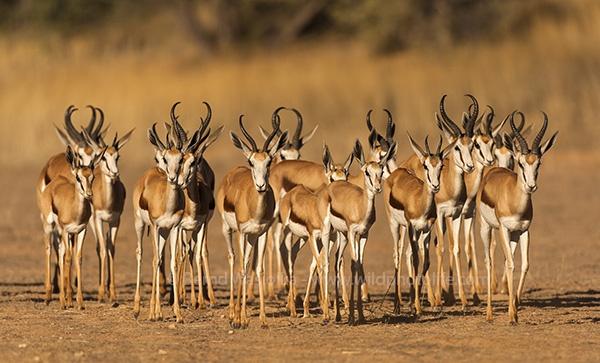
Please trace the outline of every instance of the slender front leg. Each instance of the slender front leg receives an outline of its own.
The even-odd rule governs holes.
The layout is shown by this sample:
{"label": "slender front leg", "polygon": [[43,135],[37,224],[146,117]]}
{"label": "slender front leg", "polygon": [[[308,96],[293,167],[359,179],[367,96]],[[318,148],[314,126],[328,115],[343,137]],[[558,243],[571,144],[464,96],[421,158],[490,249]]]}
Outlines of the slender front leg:
{"label": "slender front leg", "polygon": [[487,276],[487,301],[486,316],[486,320],[491,322],[493,320],[492,299],[493,292],[492,281],[491,277],[493,272],[492,267],[492,253],[490,246],[490,242],[492,235],[492,231],[490,225],[481,216],[480,221],[480,232],[483,246],[484,250],[484,257],[486,266]]}
{"label": "slender front leg", "polygon": [[[202,283],[203,279],[203,274],[201,260],[201,247],[202,230],[205,226],[201,226],[198,230],[192,233],[192,238],[191,242],[192,246],[192,252],[190,255],[190,265],[191,293],[191,297],[192,303],[196,309],[198,308],[205,309],[205,304],[203,292],[203,287]],[[197,278],[198,278],[198,294],[196,297],[196,290],[194,282],[193,269],[191,265],[193,260],[195,262]]]}
{"label": "slender front leg", "polygon": [[292,250],[292,233],[285,227],[283,232],[286,251],[286,263],[288,279],[288,293],[287,306],[290,313],[290,317],[296,318],[297,316],[295,304],[295,297],[294,293],[295,289],[295,284],[293,271]]}
{"label": "slender front leg", "polygon": [[212,282],[212,278],[210,273],[209,256],[207,244],[207,223],[206,220],[203,224],[202,237],[199,241],[201,242],[202,263],[203,263],[205,279],[208,295],[209,303],[211,307],[215,307],[217,303]]}
{"label": "slender front leg", "polygon": [[[250,266],[250,262],[252,254],[253,245],[256,241],[254,236],[249,236],[242,232],[240,232],[241,237],[240,240],[240,248],[243,252],[242,264],[241,269],[241,284],[242,290],[241,299],[240,322],[242,328],[246,328],[249,323],[247,312],[247,297],[248,269]],[[254,237],[252,241],[250,241],[249,237]],[[240,299],[238,297],[238,304],[240,303]]]}
{"label": "slender front leg", "polygon": [[464,245],[469,280],[471,289],[471,293],[474,305],[478,305],[479,301],[478,292],[480,287],[479,286],[477,264],[477,257],[475,253],[475,250],[473,234],[473,216],[463,215],[463,223]]}
{"label": "slender front leg", "polygon": [[363,307],[363,301],[366,294],[366,282],[364,270],[364,252],[366,244],[368,237],[368,232],[360,237],[358,241],[354,241],[358,246],[358,264],[359,268],[358,273],[359,287],[362,291],[358,296],[358,323],[361,324],[367,322],[364,316]]}
{"label": "slender front leg", "polygon": [[340,257],[343,253],[340,239],[338,234],[336,241],[337,248],[335,252],[335,262],[334,266],[335,282],[335,299],[334,303],[335,315],[335,321],[337,322],[341,321],[341,317],[339,295],[340,275],[344,271],[340,271],[340,267],[341,259]]}
{"label": "slender front leg", "polygon": [[230,296],[229,297],[229,316],[230,324],[234,324],[235,315],[234,292],[234,286],[235,274],[234,276],[235,255],[233,247],[233,240],[232,231],[226,223],[223,219],[222,232],[224,236],[226,243],[228,251],[229,273]]}
{"label": "slender front leg", "polygon": [[176,323],[183,323],[183,319],[180,308],[179,271],[180,267],[178,263],[180,260],[181,249],[180,228],[171,228],[170,233],[169,239],[171,252],[170,259],[170,265],[171,273],[173,284],[174,297],[173,310],[176,317]]}
{"label": "slender front leg", "polygon": [[46,261],[45,270],[45,302],[47,306],[52,298],[52,290],[53,290],[51,278],[52,262],[51,263],[52,245],[52,239],[54,238],[54,234],[51,226],[44,223],[44,230],[43,241],[45,252]]}
{"label": "slender front leg", "polygon": [[456,274],[458,282],[459,296],[461,300],[462,308],[464,311],[467,306],[466,294],[465,294],[461,268],[460,243],[460,235],[461,215],[451,220],[449,234],[451,237],[451,242],[456,271]]}
{"label": "slender front leg", "polygon": [[413,230],[413,228],[409,226],[409,232],[412,254],[412,272],[411,276],[413,280],[414,292],[414,300],[415,314],[418,316],[422,314],[422,310],[420,300],[420,277],[418,273],[419,269],[419,255],[422,255],[424,259],[424,247],[422,248],[423,245],[422,234],[420,231]]}
{"label": "slender front leg", "polygon": [[283,274],[282,270],[283,262],[282,254],[280,253],[282,241],[282,232],[283,226],[281,222],[275,220],[271,227],[273,230],[273,240],[275,255],[276,255],[277,267],[275,283],[275,291],[280,292],[283,290],[284,286],[283,280],[284,282]]}
{"label": "slender front leg", "polygon": [[[171,231],[162,228],[157,230],[158,234],[158,242],[156,251],[157,253],[157,266],[156,283],[157,287],[155,291],[155,302],[154,306],[155,312],[155,318],[162,321],[163,317],[161,303],[161,283],[159,274],[160,266],[164,266],[165,261],[164,256],[164,252],[167,239]],[[175,284],[175,275],[171,275],[173,284]],[[177,290],[173,289],[175,296]],[[175,250],[173,254],[174,254],[178,251]]]}
{"label": "slender front leg", "polygon": [[267,233],[267,268],[268,266],[267,273],[267,297],[270,301],[275,299],[274,287],[273,264],[273,255],[274,247],[273,230],[271,226]]}
{"label": "slender front leg", "polygon": [[339,249],[340,253],[339,262],[340,266],[339,266],[341,286],[342,288],[342,298],[344,303],[344,307],[347,311],[349,308],[349,299],[347,289],[347,285],[345,281],[345,277],[344,270],[345,272],[344,263],[344,259],[343,254],[347,245],[348,241],[345,234],[341,232],[338,232],[337,237],[340,242],[341,249]]}
{"label": "slender front leg", "polygon": [[521,253],[521,271],[517,293],[516,301],[517,307],[521,304],[525,278],[529,268],[529,254],[530,234],[528,230],[522,232],[519,238],[519,241]]}
{"label": "slender front leg", "polygon": [[94,215],[91,222],[95,227],[93,229],[95,232],[97,243],[97,248],[99,263],[99,282],[97,300],[99,303],[104,301],[105,294],[106,278],[106,267],[107,247],[107,243],[105,234],[103,228],[103,222],[98,216]]}
{"label": "slender front leg", "polygon": [[[135,229],[137,238],[136,257],[137,266],[136,287],[134,298],[134,316],[135,318],[139,317],[141,296],[140,297],[141,279],[141,269],[143,253],[143,248],[142,241],[143,237],[144,225],[140,218],[136,218],[135,223]],[[153,276],[153,282],[154,280],[154,274]]]}
{"label": "slender front leg", "polygon": [[62,232],[61,242],[58,249],[58,253],[59,259],[58,257],[59,273],[59,291],[60,309],[66,309],[65,292],[65,260],[66,250],[68,247],[68,233],[65,231]]}
{"label": "slender front leg", "polygon": [[324,322],[329,322],[329,306],[330,302],[329,297],[329,291],[328,287],[329,279],[329,262],[330,240],[330,230],[329,223],[330,222],[326,221],[326,225],[323,229],[321,233],[322,251],[322,269],[323,273],[321,279],[324,281],[320,284],[322,292],[321,294],[323,297],[322,302],[323,318]]}
{"label": "slender front leg", "polygon": [[82,250],[86,229],[77,234],[76,243],[76,255],[75,257],[77,281],[77,296],[76,294],[77,307],[80,311],[84,309],[83,300],[82,275],[81,271],[82,259]]}
{"label": "slender front leg", "polygon": [[349,230],[348,233],[349,242],[351,249],[351,257],[352,261],[351,266],[351,281],[350,304],[348,322],[349,325],[355,325],[355,315],[354,317],[355,308],[354,291],[356,285],[357,291],[357,304],[362,304],[361,300],[360,287],[360,282],[358,277],[360,269],[359,262],[358,263],[359,257],[358,244],[356,240],[356,236],[354,232]]}
{"label": "slender front leg", "polygon": [[515,304],[514,283],[513,279],[514,267],[514,261],[510,245],[513,241],[509,232],[507,228],[501,225],[500,228],[501,239],[501,243],[505,257],[505,265],[507,276],[509,296],[509,306],[508,311],[509,319],[511,324],[516,324],[518,321],[517,313]]}
{"label": "slender front leg", "polygon": [[399,225],[394,219],[390,219],[390,228],[392,236],[393,250],[393,256],[395,269],[394,280],[394,314],[399,314],[400,310],[401,302],[400,275],[399,268],[400,267],[399,260],[399,245],[400,241],[399,232]]}
{"label": "slender front leg", "polygon": [[120,224],[120,216],[113,221],[109,224],[110,232],[109,230],[108,247],[108,252],[109,282],[109,302],[113,303],[117,300],[115,276],[114,263],[116,248],[116,241],[119,228]]}
{"label": "slender front leg", "polygon": [[445,227],[444,218],[439,214],[440,212],[438,210],[438,217],[436,220],[436,254],[437,258],[436,275],[436,282],[435,301],[435,307],[440,307],[442,303],[442,293],[444,281],[443,270],[444,239]]}
{"label": "slender front leg", "polygon": [[259,296],[260,308],[259,319],[261,323],[261,327],[266,328],[267,326],[265,307],[264,265],[264,254],[267,242],[267,236],[266,232],[258,237],[257,250],[257,257],[256,272],[258,280],[259,290]]}
{"label": "slender front leg", "polygon": [[72,261],[74,241],[74,235],[65,231],[62,232],[68,236],[65,257],[65,275],[64,273],[65,278],[66,290],[66,303],[69,308],[73,307],[73,303],[72,296],[73,295],[71,274],[72,272]]}

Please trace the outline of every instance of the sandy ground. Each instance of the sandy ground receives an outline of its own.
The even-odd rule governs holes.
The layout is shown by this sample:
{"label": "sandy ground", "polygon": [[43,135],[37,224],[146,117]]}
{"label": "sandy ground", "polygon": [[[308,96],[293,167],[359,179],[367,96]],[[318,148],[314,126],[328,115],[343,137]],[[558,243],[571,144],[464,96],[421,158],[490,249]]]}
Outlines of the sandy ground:
{"label": "sandy ground", "polygon": [[[594,191],[600,182],[600,174],[588,172],[600,168],[600,157],[583,158],[576,154],[561,155],[552,153],[545,162],[540,179],[540,189],[535,196],[536,215],[532,228],[531,263],[519,324],[515,326],[508,325],[506,299],[501,294],[494,297],[495,322],[485,322],[483,306],[470,306],[465,314],[456,307],[445,307],[440,314],[425,307],[426,313],[418,320],[411,319],[406,308],[400,316],[391,316],[392,305],[388,282],[393,270],[390,238],[382,208],[366,249],[366,273],[373,278],[370,288],[373,301],[366,306],[367,325],[354,327],[333,323],[323,326],[319,318],[289,318],[282,301],[268,302],[268,329],[261,329],[258,323],[258,306],[252,304],[250,328],[232,332],[226,318],[226,261],[224,241],[216,217],[211,224],[209,245],[213,274],[217,280],[218,307],[205,310],[183,309],[185,324],[175,324],[170,307],[163,304],[166,322],[150,322],[146,320],[148,299],[151,251],[146,248],[144,269],[145,289],[142,312],[139,320],[133,319],[132,304],[135,276],[135,242],[129,206],[123,221],[117,248],[118,306],[95,302],[97,267],[94,244],[89,237],[85,245],[84,270],[85,310],[60,310],[56,299],[47,307],[43,301],[43,254],[40,223],[35,205],[33,187],[38,168],[3,170],[0,186],[4,193],[0,210],[0,239],[2,246],[0,257],[0,348],[2,361],[145,361],[240,360],[244,361],[273,360],[420,360],[546,360],[600,361],[600,255],[598,251],[600,232],[598,225],[600,195]],[[306,277],[306,250],[297,265],[300,293]],[[132,185],[140,170],[134,170],[124,176],[127,186]],[[484,276],[481,247],[478,241],[480,273]]]}

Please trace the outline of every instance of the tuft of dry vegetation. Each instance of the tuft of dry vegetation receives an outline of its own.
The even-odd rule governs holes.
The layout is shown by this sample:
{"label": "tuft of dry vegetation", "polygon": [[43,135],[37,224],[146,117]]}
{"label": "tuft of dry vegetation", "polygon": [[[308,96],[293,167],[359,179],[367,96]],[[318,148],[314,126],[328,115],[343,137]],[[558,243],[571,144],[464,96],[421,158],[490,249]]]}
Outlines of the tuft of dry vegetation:
{"label": "tuft of dry vegetation", "polygon": [[[525,35],[488,44],[480,42],[433,50],[413,49],[387,56],[374,56],[364,45],[351,42],[328,41],[290,46],[282,50],[234,52],[207,59],[198,58],[193,45],[180,42],[162,47],[104,51],[93,46],[84,37],[61,41],[37,42],[26,37],[6,37],[0,40],[0,152],[0,164],[39,164],[61,147],[53,132],[53,123],[60,124],[64,110],[70,103],[82,107],[89,103],[102,107],[114,129],[122,132],[131,127],[137,127],[137,135],[128,149],[129,158],[136,161],[150,159],[144,130],[153,122],[167,120],[169,106],[176,100],[183,100],[182,117],[190,127],[203,112],[201,100],[212,103],[216,122],[232,126],[240,113],[247,114],[249,122],[266,124],[273,109],[279,105],[292,105],[302,111],[308,124],[320,123],[320,136],[341,151],[350,146],[349,138],[365,135],[364,118],[367,109],[387,107],[392,110],[401,130],[410,130],[420,137],[426,133],[436,133],[432,117],[442,94],[449,94],[449,110],[457,117],[466,104],[463,94],[468,92],[476,95],[482,103],[494,105],[499,118],[516,108],[525,112],[529,120],[538,124],[541,120],[539,109],[549,113],[552,127],[561,130],[559,144],[561,148],[597,148],[600,131],[595,115],[599,105],[600,83],[600,6],[592,2],[584,2],[575,15],[558,22],[540,21]],[[318,157],[320,145],[314,142],[307,156]],[[84,123],[90,115],[84,110],[74,117]],[[229,145],[222,141],[215,149],[229,150]]]}

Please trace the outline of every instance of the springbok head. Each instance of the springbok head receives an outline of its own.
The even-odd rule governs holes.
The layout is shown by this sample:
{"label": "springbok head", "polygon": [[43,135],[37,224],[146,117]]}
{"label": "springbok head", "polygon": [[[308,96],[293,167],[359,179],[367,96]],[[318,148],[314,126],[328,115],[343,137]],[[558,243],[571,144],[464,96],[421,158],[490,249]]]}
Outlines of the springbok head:
{"label": "springbok head", "polygon": [[443,95],[440,102],[439,113],[435,114],[437,125],[444,134],[449,144],[454,144],[453,153],[453,157],[455,164],[465,172],[468,173],[473,172],[474,166],[471,154],[474,146],[474,130],[479,110],[477,100],[471,95],[465,95],[471,99],[472,103],[468,114],[463,112],[463,125],[466,127],[464,133],[457,124],[447,115],[444,104],[447,95]]}
{"label": "springbok head", "polygon": [[425,150],[422,149],[413,139],[410,134],[408,134],[409,142],[411,147],[419,159],[423,166],[425,175],[425,181],[430,189],[435,193],[439,192],[440,188],[440,177],[443,167],[443,161],[453,149],[454,145],[452,144],[448,145],[442,151],[442,137],[440,136],[439,142],[435,152],[432,153],[428,144],[428,137],[425,138]]}
{"label": "springbok head", "polygon": [[500,131],[508,119],[508,116],[494,128],[493,125],[493,121],[495,114],[493,108],[488,105],[489,113],[485,114],[482,114],[478,122],[481,126],[474,132],[474,146],[475,158],[480,165],[487,166],[492,166],[495,161],[495,138],[499,135]]}
{"label": "springbok head", "polygon": [[[302,137],[303,125],[303,118],[300,112],[294,108],[289,108],[281,106],[274,111],[272,115],[272,125],[275,129],[275,125],[280,119],[279,112],[282,110],[291,110],[296,116],[297,123],[295,131],[291,139],[288,140],[279,153],[280,160],[298,160],[301,156],[301,149],[314,135],[318,128],[318,124],[314,128]],[[269,136],[269,132],[259,125],[260,134],[266,139]],[[276,136],[280,136],[283,131],[279,130]]]}
{"label": "springbok head", "polygon": [[[494,149],[495,156],[498,162],[498,166],[506,168],[510,170],[514,170],[514,154],[515,150],[513,141],[515,137],[515,133],[511,131],[503,134],[498,134],[494,136],[495,150]],[[523,135],[527,134],[531,128],[531,124],[524,128],[525,124],[523,112],[515,111],[514,114],[520,116],[520,123],[516,127],[519,132]],[[505,118],[509,119],[513,113],[511,113]]]}
{"label": "springbok head", "polygon": [[514,111],[511,115],[510,120],[511,129],[515,136],[514,140],[517,142],[514,144],[515,152],[515,159],[517,163],[517,168],[516,172],[523,188],[526,193],[534,193],[537,189],[537,180],[539,169],[543,155],[554,145],[558,132],[555,132],[549,139],[542,143],[542,141],[548,125],[548,118],[546,113],[542,111],[543,117],[543,124],[540,130],[534,139],[530,149],[527,142],[515,125],[514,120]]}
{"label": "springbok head", "polygon": [[334,181],[346,181],[348,177],[350,169],[354,156],[352,152],[346,160],[343,165],[334,163],[327,145],[324,145],[323,154],[323,163],[327,180],[330,183]]}
{"label": "springbok head", "polygon": [[75,186],[78,192],[86,199],[92,199],[92,186],[94,179],[94,174],[93,170],[99,161],[106,149],[105,149],[88,164],[84,164],[80,158],[75,153],[71,146],[67,146],[66,159],[70,166],[70,169],[75,179]]}
{"label": "springbok head", "polygon": [[184,145],[183,150],[183,165],[180,174],[180,184],[187,185],[191,182],[196,174],[197,168],[203,157],[203,155],[207,148],[217,140],[223,130],[223,126],[219,126],[216,130],[211,133],[209,126],[212,116],[212,110],[210,106],[207,102],[203,102],[207,110],[206,116],[200,119],[200,126],[189,139],[187,132],[182,126],[175,113],[175,109],[179,102],[178,102],[171,108],[171,126],[172,138]]}
{"label": "springbok head", "polygon": [[279,117],[273,125],[273,129],[266,139],[261,149],[259,149],[254,139],[246,129],[243,123],[243,115],[240,115],[239,120],[240,130],[248,142],[244,141],[233,132],[229,133],[234,146],[242,151],[249,164],[255,188],[259,192],[266,192],[269,188],[268,182],[270,166],[272,161],[280,150],[285,146],[287,139],[287,131],[280,133]]}
{"label": "springbok head", "polygon": [[366,161],[362,146],[359,140],[356,140],[353,152],[354,156],[358,161],[365,178],[365,185],[368,192],[374,194],[381,192],[382,188],[382,181],[384,168],[390,158],[394,157],[396,149],[396,144],[395,142],[390,145],[388,150],[380,161]]}
{"label": "springbok head", "polygon": [[383,109],[387,116],[386,130],[385,137],[378,132],[372,124],[371,119],[371,115],[373,110],[369,110],[366,117],[366,123],[370,134],[368,139],[370,150],[370,154],[369,159],[378,162],[385,158],[389,151],[391,146],[394,142],[395,126],[391,112],[387,109]]}
{"label": "springbok head", "polygon": [[157,167],[165,173],[168,181],[170,185],[181,187],[183,186],[179,177],[183,163],[183,151],[184,145],[180,139],[170,140],[171,128],[167,123],[165,126],[167,130],[165,143],[162,142],[156,130],[156,123],[154,123],[152,127],[148,131],[148,138],[155,150],[155,160]]}
{"label": "springbok head", "polygon": [[[85,131],[92,139],[97,141],[103,137],[109,127],[102,129],[104,122],[104,115],[101,109],[88,105],[87,107],[91,109],[92,115],[88,125],[79,132],[75,127],[71,119],[74,112],[78,110],[75,106],[70,105],[65,112],[64,119],[64,131],[55,126],[56,131],[59,138],[64,145],[70,147],[75,157],[79,158],[84,165],[90,165],[98,155],[99,149],[94,149],[93,145],[89,143],[84,134]],[[96,126],[97,113],[100,113],[100,121]]]}

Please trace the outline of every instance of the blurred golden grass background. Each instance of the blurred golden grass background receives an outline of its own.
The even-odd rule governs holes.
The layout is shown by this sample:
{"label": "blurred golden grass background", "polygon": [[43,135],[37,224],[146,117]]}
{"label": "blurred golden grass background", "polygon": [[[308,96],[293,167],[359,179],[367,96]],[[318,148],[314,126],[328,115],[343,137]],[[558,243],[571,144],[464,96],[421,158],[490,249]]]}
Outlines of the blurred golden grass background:
{"label": "blurred golden grass background", "polygon": [[[171,42],[161,47],[148,47],[140,50],[104,51],[95,46],[84,36],[61,40],[39,42],[27,35],[4,36],[0,42],[0,164],[5,165],[43,165],[49,155],[63,149],[53,131],[53,124],[61,125],[65,108],[73,103],[81,109],[74,117],[80,124],[88,121],[87,103],[102,107],[113,130],[122,133],[133,127],[137,129],[134,139],[126,148],[127,159],[134,162],[145,160],[151,164],[151,150],[146,140],[146,129],[154,122],[167,121],[170,105],[176,101],[183,101],[179,111],[185,127],[194,127],[205,111],[200,101],[207,100],[213,107],[213,122],[237,130],[237,117],[243,112],[259,138],[256,125],[269,125],[271,112],[279,105],[294,106],[303,112],[306,130],[318,122],[319,132],[304,154],[308,159],[320,156],[321,140],[325,140],[337,151],[347,153],[355,137],[366,138],[364,119],[367,109],[376,108],[375,118],[382,126],[384,118],[379,110],[385,106],[392,111],[398,126],[398,137],[406,153],[404,133],[407,129],[419,137],[437,132],[432,118],[442,94],[448,94],[448,109],[457,121],[467,103],[463,93],[474,93],[483,105],[490,104],[495,108],[498,121],[514,109],[525,111],[528,121],[540,125],[542,109],[550,115],[550,130],[560,129],[559,150],[596,150],[599,145],[600,129],[596,115],[600,102],[600,3],[580,2],[577,18],[567,18],[560,21],[537,21],[529,33],[488,44],[482,42],[432,49],[417,48],[387,55],[373,55],[359,42],[328,40],[298,43],[281,49],[231,51],[209,58],[200,58],[185,40]],[[215,158],[232,154],[233,149],[228,140],[221,140],[208,155]],[[294,117],[285,116],[285,126],[294,127]]]}

